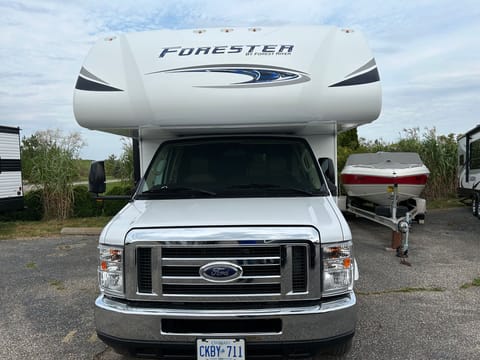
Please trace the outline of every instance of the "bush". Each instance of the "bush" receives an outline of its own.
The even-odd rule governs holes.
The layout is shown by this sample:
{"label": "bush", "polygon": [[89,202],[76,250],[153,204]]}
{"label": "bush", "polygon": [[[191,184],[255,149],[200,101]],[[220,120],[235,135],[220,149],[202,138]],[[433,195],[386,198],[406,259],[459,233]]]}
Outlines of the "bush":
{"label": "bush", "polygon": [[[127,204],[129,200],[120,200],[103,200],[103,215],[108,216],[112,216],[116,214]],[[106,195],[132,195],[132,187],[129,185],[124,185],[122,186],[115,186],[110,190],[106,192]]]}
{"label": "bush", "polygon": [[0,214],[0,221],[37,221],[43,219],[43,191],[40,189],[27,192],[24,196],[24,209],[6,213]]}
{"label": "bush", "polygon": [[78,178],[78,161],[79,151],[84,144],[79,133],[74,133],[64,136],[60,130],[47,130],[45,131],[39,131],[27,138],[23,138],[21,149],[21,156],[24,161],[24,165],[23,169],[25,178],[42,188],[43,218],[47,220],[52,219],[63,220],[71,216],[73,204],[73,181]]}
{"label": "bush", "polygon": [[[74,197],[73,216],[78,217],[112,216],[119,212],[129,201],[124,199],[114,200],[110,200],[95,199],[85,186],[76,186],[74,189]],[[131,195],[131,187],[127,185],[122,186],[115,186],[104,194],[106,195]]]}
{"label": "bush", "polygon": [[25,209],[19,212],[23,216],[18,220],[26,220],[37,221],[42,219],[44,214],[43,213],[43,190],[39,189],[28,192],[24,195],[24,199]]}
{"label": "bush", "polygon": [[101,208],[99,207],[86,186],[80,186],[82,185],[73,187],[74,196],[73,211],[73,217],[90,217],[97,216],[101,214]]}

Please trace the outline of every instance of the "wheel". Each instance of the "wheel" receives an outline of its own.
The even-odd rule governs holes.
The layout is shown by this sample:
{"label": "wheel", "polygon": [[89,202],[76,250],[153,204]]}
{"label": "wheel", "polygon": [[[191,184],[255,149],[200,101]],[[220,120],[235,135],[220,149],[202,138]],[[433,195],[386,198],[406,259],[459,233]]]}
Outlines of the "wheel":
{"label": "wheel", "polygon": [[479,215],[479,199],[480,197],[478,193],[476,193],[473,195],[472,202],[472,214],[476,217],[480,216]]}

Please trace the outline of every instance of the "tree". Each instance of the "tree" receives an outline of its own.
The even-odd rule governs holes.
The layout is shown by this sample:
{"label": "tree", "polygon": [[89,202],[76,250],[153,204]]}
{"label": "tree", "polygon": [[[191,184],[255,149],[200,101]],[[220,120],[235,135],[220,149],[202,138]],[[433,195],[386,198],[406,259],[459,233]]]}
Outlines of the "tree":
{"label": "tree", "polygon": [[122,153],[119,158],[118,161],[120,165],[119,177],[121,178],[123,182],[133,185],[134,183],[134,177],[133,170],[134,166],[133,151],[133,145],[131,139],[122,138]]}
{"label": "tree", "polygon": [[120,163],[116,156],[117,155],[112,154],[104,161],[106,176],[109,177],[114,178],[116,179],[121,177],[120,171],[120,167],[121,167]]}
{"label": "tree", "polygon": [[55,219],[62,220],[68,218],[71,214],[74,197],[73,188],[73,182],[78,176],[79,171],[78,167],[79,151],[83,147],[84,143],[79,133],[73,132],[65,137],[59,129],[55,130],[38,131],[28,138],[22,138],[22,160],[25,165],[26,176],[30,182],[39,186],[42,190],[44,219]]}
{"label": "tree", "polygon": [[355,128],[342,132],[337,135],[337,175],[342,170],[349,155],[357,150],[359,146],[359,142],[358,137],[357,130],[358,129]]}
{"label": "tree", "polygon": [[337,138],[337,142],[338,146],[347,147],[353,150],[357,149],[359,146],[359,142],[358,137],[357,128],[355,128],[339,133]]}

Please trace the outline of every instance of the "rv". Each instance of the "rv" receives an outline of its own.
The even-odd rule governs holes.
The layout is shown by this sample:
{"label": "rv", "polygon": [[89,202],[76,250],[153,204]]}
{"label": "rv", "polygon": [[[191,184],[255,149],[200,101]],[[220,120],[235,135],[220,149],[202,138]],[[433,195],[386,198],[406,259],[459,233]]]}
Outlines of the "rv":
{"label": "rv", "polygon": [[[381,89],[375,60],[362,34],[354,30],[312,26],[308,27],[165,30],[118,35],[102,39],[93,46],[80,71],[74,93],[74,114],[81,127],[132,137],[141,178],[129,203],[109,223],[100,234],[98,275],[101,293],[95,302],[95,323],[98,337],[121,353],[148,356],[188,356],[199,360],[234,359],[242,360],[267,355],[296,357],[309,356],[319,357],[324,351],[340,356],[350,350],[356,322],[356,299],[353,287],[358,275],[350,229],[337,205],[336,138],[338,132],[371,122],[379,116],[381,105]],[[102,163],[92,163],[90,190],[99,194],[105,190]]]}
{"label": "rv", "polygon": [[472,212],[475,217],[480,217],[479,207],[480,199],[480,125],[477,125],[476,127],[470,130],[464,135],[458,139],[458,187],[457,192],[459,197],[463,199],[471,199],[472,203]]}
{"label": "rv", "polygon": [[14,211],[23,208],[23,192],[21,166],[20,155],[20,129],[18,128],[5,126],[0,126],[0,212]]}

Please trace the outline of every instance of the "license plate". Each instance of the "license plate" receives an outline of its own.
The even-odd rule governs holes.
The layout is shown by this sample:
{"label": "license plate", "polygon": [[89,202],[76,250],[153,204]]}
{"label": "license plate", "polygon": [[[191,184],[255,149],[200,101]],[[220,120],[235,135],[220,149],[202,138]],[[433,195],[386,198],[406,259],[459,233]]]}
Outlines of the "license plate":
{"label": "license plate", "polygon": [[245,360],[245,343],[244,339],[197,339],[197,360]]}

